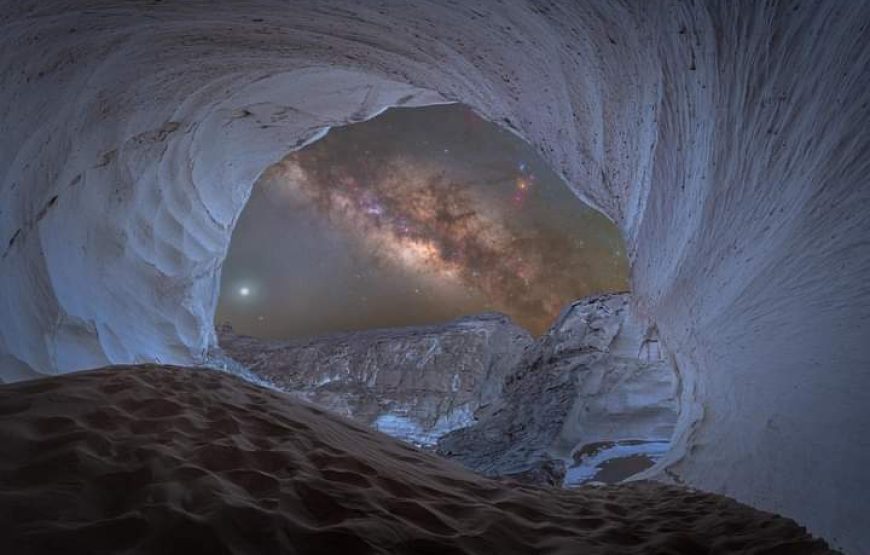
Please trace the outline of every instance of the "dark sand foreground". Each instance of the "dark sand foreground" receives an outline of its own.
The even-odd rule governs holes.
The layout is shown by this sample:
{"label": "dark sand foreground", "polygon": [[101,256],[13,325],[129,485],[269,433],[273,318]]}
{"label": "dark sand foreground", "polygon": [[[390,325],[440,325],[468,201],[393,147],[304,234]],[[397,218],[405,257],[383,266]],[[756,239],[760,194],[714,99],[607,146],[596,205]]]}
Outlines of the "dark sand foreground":
{"label": "dark sand foreground", "polygon": [[485,479],[441,459],[274,392],[214,371],[148,366],[110,368],[0,387],[0,554],[52,553],[265,554],[281,553],[353,555],[371,553],[444,554],[459,553],[670,554],[731,553],[804,554],[832,553],[794,522],[750,508],[723,497],[650,483],[573,490],[539,489]]}

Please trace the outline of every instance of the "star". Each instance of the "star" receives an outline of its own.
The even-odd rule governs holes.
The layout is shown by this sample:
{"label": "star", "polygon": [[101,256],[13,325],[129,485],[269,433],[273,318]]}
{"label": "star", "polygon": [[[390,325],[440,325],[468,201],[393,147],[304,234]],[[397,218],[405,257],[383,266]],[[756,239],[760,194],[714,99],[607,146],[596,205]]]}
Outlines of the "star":
{"label": "star", "polygon": [[[451,119],[439,116],[423,126],[414,118],[391,131],[382,127],[350,140],[352,126],[288,156],[270,170],[262,198],[254,196],[248,211],[258,202],[264,207],[263,222],[276,227],[268,235],[282,237],[281,251],[270,249],[265,258],[270,275],[243,257],[228,290],[234,300],[226,306],[270,334],[395,325],[407,318],[409,324],[453,318],[454,314],[499,310],[542,331],[567,301],[583,295],[587,286],[567,262],[581,264],[604,251],[595,236],[589,240],[589,250],[582,242],[587,224],[573,226],[563,205],[578,200],[539,162],[531,148],[506,148],[501,139],[488,146],[480,129],[438,129],[441,121]],[[253,231],[259,217],[248,216],[250,231],[244,253],[261,251],[264,234]],[[325,310],[321,319],[311,317],[309,306],[333,305],[356,310]],[[284,273],[292,271],[294,288],[283,287]],[[605,270],[614,275],[623,268],[615,262]],[[544,213],[550,205],[559,208],[551,217]],[[405,127],[413,131],[405,137],[397,136]],[[273,208],[286,206],[286,218]],[[304,304],[296,292],[301,289],[306,298]]]}

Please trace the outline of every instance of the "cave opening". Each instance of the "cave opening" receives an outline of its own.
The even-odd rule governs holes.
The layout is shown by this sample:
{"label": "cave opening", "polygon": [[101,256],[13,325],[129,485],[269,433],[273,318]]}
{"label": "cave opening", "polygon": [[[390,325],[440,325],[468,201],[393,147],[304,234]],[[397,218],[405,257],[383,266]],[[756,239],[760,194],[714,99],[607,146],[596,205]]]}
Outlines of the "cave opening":
{"label": "cave opening", "polygon": [[[618,482],[651,467],[669,449],[676,414],[675,377],[667,357],[647,351],[659,338],[640,322],[628,322],[628,264],[620,231],[606,216],[582,202],[536,150],[518,136],[482,118],[464,104],[441,104],[409,108],[391,108],[368,120],[331,129],[309,145],[286,155],[259,176],[236,224],[223,265],[215,322],[221,348],[261,380],[398,438],[441,453],[479,471],[568,486],[591,482]],[[501,434],[520,421],[535,434],[517,442],[534,446],[526,458],[494,457],[509,463],[496,469],[482,455],[479,427],[493,426]],[[530,402],[550,409],[548,417],[492,408],[504,405],[527,406]],[[563,380],[572,383],[561,397],[550,393]]]}

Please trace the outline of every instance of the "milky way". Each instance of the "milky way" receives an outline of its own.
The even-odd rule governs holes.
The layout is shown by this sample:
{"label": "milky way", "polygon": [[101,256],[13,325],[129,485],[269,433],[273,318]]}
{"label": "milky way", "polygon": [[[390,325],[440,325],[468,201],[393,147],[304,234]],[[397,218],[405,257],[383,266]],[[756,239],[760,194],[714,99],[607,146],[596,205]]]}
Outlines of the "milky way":
{"label": "milky way", "polygon": [[[335,249],[302,256],[290,271],[312,261],[335,281],[338,270],[341,290],[333,292],[331,303],[339,303],[351,314],[359,299],[367,300],[367,280],[395,281],[396,298],[381,294],[383,306],[358,307],[368,315],[362,320],[352,314],[329,325],[312,322],[311,333],[387,325],[420,323],[483,310],[503,311],[537,334],[543,331],[568,301],[592,292],[625,288],[625,265],[616,231],[603,217],[580,203],[521,141],[484,122],[459,105],[412,110],[393,110],[374,121],[331,132],[325,139],[282,160],[264,173],[253,196],[265,195],[272,210],[283,203],[289,232],[284,239],[279,228],[272,235],[278,243],[325,229],[344,238],[353,266],[331,264]],[[247,298],[223,301],[218,316],[236,323],[264,310]],[[224,282],[224,296],[245,279],[235,266],[232,247],[225,268],[233,283]],[[264,331],[271,336],[306,334],[305,314],[299,313],[292,329]],[[307,230],[299,229],[298,215],[303,209],[316,218]],[[264,322],[288,319],[258,314],[256,327],[268,328]],[[309,282],[319,281],[318,275],[306,268]],[[269,288],[274,289],[281,276],[271,276]],[[394,303],[418,305],[399,310]],[[253,197],[242,219],[257,203]],[[273,248],[263,256],[282,256]],[[411,290],[418,296],[411,297],[401,292]],[[253,248],[263,239],[253,238]]]}

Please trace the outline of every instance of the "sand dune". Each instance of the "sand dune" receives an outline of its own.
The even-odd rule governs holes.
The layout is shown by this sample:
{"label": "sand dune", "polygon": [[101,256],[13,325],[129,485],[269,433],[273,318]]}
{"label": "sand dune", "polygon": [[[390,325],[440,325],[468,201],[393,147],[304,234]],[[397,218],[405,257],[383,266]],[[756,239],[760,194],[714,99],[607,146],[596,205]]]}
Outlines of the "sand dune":
{"label": "sand dune", "polygon": [[640,553],[737,553],[802,554],[832,553],[793,522],[743,506],[724,497],[650,483],[571,490],[541,489],[482,478],[456,465],[280,394],[214,371],[152,366],[108,368],[0,387],[0,553],[209,553],[363,554],[368,553],[447,554],[570,553],[599,554]]}

